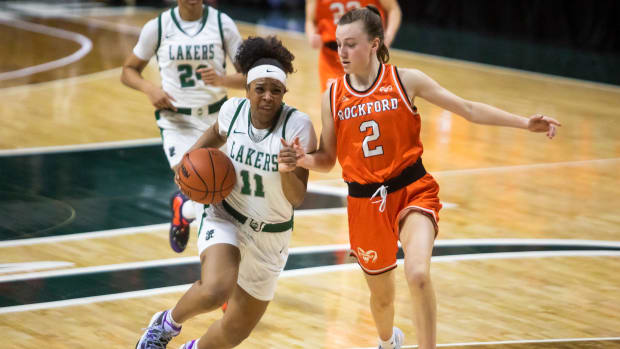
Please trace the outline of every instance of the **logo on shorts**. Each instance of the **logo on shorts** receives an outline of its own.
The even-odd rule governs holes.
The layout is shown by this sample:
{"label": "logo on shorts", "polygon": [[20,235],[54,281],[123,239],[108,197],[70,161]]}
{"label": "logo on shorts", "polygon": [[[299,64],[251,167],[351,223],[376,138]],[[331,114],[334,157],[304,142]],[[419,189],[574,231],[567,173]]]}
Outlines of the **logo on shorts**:
{"label": "logo on shorts", "polygon": [[265,223],[256,221],[254,219],[250,218],[250,222],[249,225],[254,231],[259,232],[261,231]]}
{"label": "logo on shorts", "polygon": [[209,240],[213,237],[214,233],[214,229],[211,229],[206,232],[205,240]]}
{"label": "logo on shorts", "polygon": [[357,250],[359,257],[360,255],[366,264],[370,261],[374,263],[375,262],[376,262],[378,256],[376,251],[372,250],[365,251],[362,249],[358,247]]}
{"label": "logo on shorts", "polygon": [[168,152],[169,150],[169,155],[170,157],[174,157],[175,153],[176,153],[175,148],[176,147],[172,146],[170,148],[169,146]]}

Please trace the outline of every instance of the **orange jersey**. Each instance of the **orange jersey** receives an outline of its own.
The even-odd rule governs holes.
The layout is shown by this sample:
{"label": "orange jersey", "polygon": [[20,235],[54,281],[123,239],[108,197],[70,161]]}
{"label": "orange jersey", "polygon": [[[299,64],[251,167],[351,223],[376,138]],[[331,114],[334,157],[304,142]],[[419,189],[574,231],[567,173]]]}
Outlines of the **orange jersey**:
{"label": "orange jersey", "polygon": [[385,19],[384,12],[378,0],[358,0],[354,1],[342,0],[338,1],[330,0],[316,0],[315,19],[318,33],[321,37],[323,42],[335,41],[335,32],[338,20],[347,12],[353,9],[367,6],[368,5],[373,5],[378,8],[385,23]]}
{"label": "orange jersey", "polygon": [[343,171],[342,176],[345,181],[363,184],[374,183],[381,183],[400,174],[404,169],[413,164],[422,156],[423,148],[420,138],[420,117],[415,106],[411,105],[410,101],[403,88],[395,66],[387,64],[381,64],[377,79],[367,91],[355,91],[347,81],[347,76],[337,79],[330,89],[331,109],[338,141],[337,148],[337,155]]}

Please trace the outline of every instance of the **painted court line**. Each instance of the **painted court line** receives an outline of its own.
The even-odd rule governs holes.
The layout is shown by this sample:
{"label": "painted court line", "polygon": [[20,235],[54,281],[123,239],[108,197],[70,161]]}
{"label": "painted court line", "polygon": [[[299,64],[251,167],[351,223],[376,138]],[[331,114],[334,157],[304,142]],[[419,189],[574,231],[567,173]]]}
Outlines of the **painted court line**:
{"label": "painted court line", "polygon": [[34,155],[45,154],[62,153],[86,151],[93,151],[114,149],[139,147],[143,146],[160,145],[162,144],[161,138],[148,138],[144,139],[106,142],[94,143],[89,143],[77,145],[56,146],[44,147],[38,147],[14,149],[0,150],[0,157],[5,156],[13,156]]}
{"label": "painted court line", "polygon": [[[592,337],[590,338],[572,338],[544,339],[520,340],[500,341],[478,342],[451,343],[437,344],[437,347],[468,346],[497,345],[520,344],[550,343],[558,343],[579,342],[602,341],[616,341],[620,340],[620,337]],[[404,345],[400,348],[418,348],[418,345]],[[377,347],[363,347],[361,348],[353,348],[356,349],[374,349]]]}
{"label": "painted court line", "polygon": [[[0,308],[0,314],[56,308],[102,302],[106,301],[148,297],[156,295],[185,291],[191,284],[136,291],[107,295],[41,303],[13,306]],[[483,254],[463,255],[431,257],[433,262],[448,262],[473,259],[478,260],[491,259],[542,258],[563,256],[561,257],[585,257],[608,256],[620,256],[620,251],[539,251],[535,252],[527,252],[493,253]],[[310,268],[287,271],[282,272],[280,278],[294,277],[340,271],[355,270],[359,268],[356,263],[345,264]],[[397,263],[401,266],[405,260],[399,259]],[[177,263],[183,258],[177,258]],[[139,264],[137,263],[127,263],[130,264]],[[192,258],[185,258],[189,260]]]}
{"label": "painted court line", "polygon": [[[159,266],[165,266],[200,262],[198,256],[174,258],[144,261],[67,269],[26,273],[17,275],[0,276],[0,282],[6,282],[30,279],[84,274],[98,272],[105,272]],[[523,245],[546,246],[583,246],[607,248],[620,248],[620,242],[612,241],[581,240],[541,239],[461,239],[459,240],[438,240],[434,246],[477,246],[481,245],[498,246]],[[483,259],[503,259],[574,256],[615,256],[620,255],[620,251],[611,251],[607,250],[573,251],[535,251],[513,252],[468,254],[459,255],[439,256],[432,257],[432,261],[453,261]],[[331,245],[321,245],[289,248],[289,255],[309,253],[347,251],[350,246],[346,244],[335,244]],[[307,268],[296,271],[301,274],[313,273],[315,269],[324,267]],[[289,273],[294,271],[283,271]],[[329,268],[334,266],[325,266]]]}
{"label": "painted court line", "polygon": [[92,41],[84,35],[56,28],[15,19],[11,20],[5,20],[0,17],[0,23],[7,26],[11,26],[20,29],[55,37],[76,42],[81,46],[79,50],[70,55],[60,59],[29,67],[12,71],[4,72],[0,73],[0,81],[5,80],[18,78],[58,68],[70,64],[79,60],[91,51],[93,46]]}
{"label": "painted court line", "polygon": [[[106,230],[100,231],[54,236],[35,238],[20,239],[4,241],[0,241],[0,248],[4,248],[30,245],[68,241],[92,239],[99,238],[107,238],[117,236],[145,233],[162,230],[168,230],[170,224],[166,223],[134,227]],[[340,208],[314,209],[300,210],[295,212],[295,217],[301,217],[331,214],[346,214],[346,208]],[[196,226],[197,222],[193,222],[192,225]]]}

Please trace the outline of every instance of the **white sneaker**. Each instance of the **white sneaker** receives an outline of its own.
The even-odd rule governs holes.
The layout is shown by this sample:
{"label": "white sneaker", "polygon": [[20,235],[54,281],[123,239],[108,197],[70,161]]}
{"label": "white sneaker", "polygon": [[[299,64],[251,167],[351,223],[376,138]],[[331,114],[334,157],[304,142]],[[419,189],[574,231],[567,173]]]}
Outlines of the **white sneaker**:
{"label": "white sneaker", "polygon": [[[393,332],[394,338],[393,345],[394,349],[400,349],[402,344],[404,343],[404,333],[397,327],[393,327]],[[378,349],[383,349],[381,345],[380,346],[379,344]]]}
{"label": "white sneaker", "polygon": [[156,313],[152,318],[148,326],[136,345],[136,349],[164,349],[172,338],[180,333],[181,328],[175,328],[171,324],[172,330],[168,330],[164,325],[168,310]]}

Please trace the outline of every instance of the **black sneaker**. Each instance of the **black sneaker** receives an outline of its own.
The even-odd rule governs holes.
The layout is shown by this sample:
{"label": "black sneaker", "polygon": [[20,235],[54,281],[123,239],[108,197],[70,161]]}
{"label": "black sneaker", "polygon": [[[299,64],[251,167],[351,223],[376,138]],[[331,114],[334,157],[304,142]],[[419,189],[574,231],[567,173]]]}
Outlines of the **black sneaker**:
{"label": "black sneaker", "polygon": [[190,224],[192,220],[188,220],[183,217],[181,210],[184,203],[190,201],[185,195],[180,192],[176,192],[171,199],[171,207],[172,215],[171,224],[169,232],[169,240],[171,248],[176,252],[180,253],[184,251],[188,243],[190,230]]}

